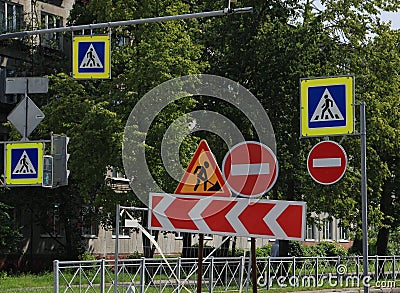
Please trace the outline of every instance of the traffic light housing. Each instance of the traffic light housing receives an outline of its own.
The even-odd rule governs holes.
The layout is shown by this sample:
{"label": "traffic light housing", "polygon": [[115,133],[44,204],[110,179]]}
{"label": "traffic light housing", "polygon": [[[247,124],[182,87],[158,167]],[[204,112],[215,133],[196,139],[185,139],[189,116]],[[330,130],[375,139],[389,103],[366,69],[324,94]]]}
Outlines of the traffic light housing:
{"label": "traffic light housing", "polygon": [[53,187],[53,157],[50,155],[46,155],[44,156],[43,157],[43,170],[42,183],[42,187],[51,188]]}
{"label": "traffic light housing", "polygon": [[52,134],[52,149],[51,153],[53,158],[53,187],[65,186],[68,185],[68,179],[70,171],[68,170],[67,163],[69,158],[68,149],[69,137],[65,136],[56,135]]}

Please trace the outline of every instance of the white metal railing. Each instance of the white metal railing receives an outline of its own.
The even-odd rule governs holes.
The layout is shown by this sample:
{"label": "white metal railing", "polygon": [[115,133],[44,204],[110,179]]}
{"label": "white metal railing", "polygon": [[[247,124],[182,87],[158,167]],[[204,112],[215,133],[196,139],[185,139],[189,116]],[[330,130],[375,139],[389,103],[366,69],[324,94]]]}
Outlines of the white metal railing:
{"label": "white metal railing", "polygon": [[[54,261],[54,292],[113,292],[116,273],[118,278],[117,292],[196,292],[196,286],[197,258],[168,258],[169,267],[162,258],[142,258],[140,259],[120,259],[116,271],[114,260],[79,261]],[[400,256],[369,256],[368,261],[369,274],[367,278],[362,276],[363,267],[362,256],[336,257],[297,257],[275,258],[269,257],[257,259],[258,287],[266,289],[284,287],[361,287],[365,284],[383,287],[394,287],[400,284]],[[223,258],[211,257],[203,262],[203,291],[210,292],[242,292],[251,286],[251,278],[248,277],[250,271],[249,257],[231,257]]]}

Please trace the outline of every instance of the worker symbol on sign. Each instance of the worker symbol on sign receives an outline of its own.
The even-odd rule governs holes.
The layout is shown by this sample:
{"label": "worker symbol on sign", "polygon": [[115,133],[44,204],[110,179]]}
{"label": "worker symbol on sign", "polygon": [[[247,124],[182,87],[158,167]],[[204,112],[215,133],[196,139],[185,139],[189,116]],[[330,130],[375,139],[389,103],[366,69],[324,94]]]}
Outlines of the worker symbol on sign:
{"label": "worker symbol on sign", "polygon": [[[209,162],[205,161],[202,165],[196,167],[193,174],[197,175],[197,182],[195,186],[194,187],[194,191],[197,191],[198,187],[202,184],[203,184],[203,191],[219,191],[222,189],[221,188],[218,181],[216,183],[212,183],[208,178],[207,173],[207,169],[210,165]],[[207,186],[208,182],[211,186],[211,187],[207,189]]]}
{"label": "worker symbol on sign", "polygon": [[328,89],[329,88],[326,88],[311,118],[310,122],[327,121],[331,121],[344,120],[344,118],[336,103]]}
{"label": "worker symbol on sign", "polygon": [[221,172],[213,155],[206,141],[202,140],[195,152],[175,191],[175,194],[196,195],[200,195],[209,196],[213,195],[227,197],[231,196],[231,192],[226,185]]}

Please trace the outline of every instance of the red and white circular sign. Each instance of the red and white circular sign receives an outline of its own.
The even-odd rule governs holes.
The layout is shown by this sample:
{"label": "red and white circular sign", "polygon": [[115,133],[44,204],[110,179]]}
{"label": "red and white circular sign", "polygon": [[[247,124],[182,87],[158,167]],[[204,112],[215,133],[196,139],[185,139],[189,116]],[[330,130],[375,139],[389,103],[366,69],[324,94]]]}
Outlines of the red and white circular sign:
{"label": "red and white circular sign", "polygon": [[278,163],[275,155],[269,147],[259,142],[251,141],[247,141],[238,144],[231,148],[225,156],[222,165],[222,169],[226,183],[231,190],[233,192],[239,195],[252,198],[260,196],[271,189],[277,180],[278,174]]}
{"label": "red and white circular sign", "polygon": [[347,156],[345,151],[342,146],[337,143],[333,141],[322,141],[314,146],[311,150],[308,156],[307,163],[307,167],[310,174],[313,179],[317,182],[321,184],[328,185],[333,184],[340,180],[344,174],[346,170],[347,164]]}

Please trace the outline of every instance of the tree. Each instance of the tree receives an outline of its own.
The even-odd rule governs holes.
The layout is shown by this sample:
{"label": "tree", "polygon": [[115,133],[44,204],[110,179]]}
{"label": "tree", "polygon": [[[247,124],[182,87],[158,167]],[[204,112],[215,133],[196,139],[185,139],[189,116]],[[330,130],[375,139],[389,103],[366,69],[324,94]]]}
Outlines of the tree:
{"label": "tree", "polygon": [[5,254],[18,251],[19,247],[19,242],[21,238],[21,235],[19,231],[19,227],[15,228],[15,224],[12,220],[10,216],[11,207],[4,204],[4,203],[0,202],[0,256]]}
{"label": "tree", "polygon": [[[361,223],[359,213],[361,209],[360,188],[360,173],[359,140],[348,137],[342,142],[350,159],[348,169],[344,178],[338,183],[332,186],[319,186],[309,178],[305,166],[306,157],[315,139],[299,140],[299,109],[298,104],[299,94],[299,79],[303,77],[355,74],[357,99],[367,100],[368,109],[368,126],[370,122],[374,139],[369,136],[368,145],[369,194],[370,198],[369,211],[370,219],[374,224],[379,225],[381,216],[393,226],[396,222],[396,194],[395,187],[398,182],[398,156],[391,151],[398,146],[398,123],[397,109],[399,92],[397,84],[398,50],[396,33],[379,25],[379,10],[399,10],[398,2],[392,1],[321,1],[325,8],[318,11],[315,1],[275,3],[266,1],[241,4],[255,6],[255,12],[252,16],[244,15],[228,19],[221,18],[215,22],[205,24],[211,33],[204,38],[206,51],[204,56],[210,64],[209,71],[229,77],[248,87],[262,102],[273,124],[276,136],[280,168],[278,182],[267,196],[274,198],[308,201],[308,210],[319,212],[327,212],[331,215],[340,218],[346,226],[356,224],[355,234],[359,240]],[[236,124],[251,138],[251,130],[236,117],[232,117]],[[375,38],[370,38],[372,31],[376,34]],[[386,55],[390,56],[389,61],[383,59]],[[379,64],[386,64],[378,71]],[[378,97],[376,93],[385,93]]]}

